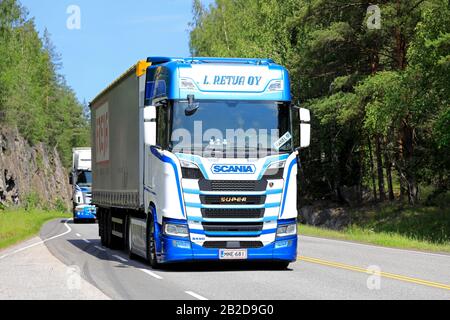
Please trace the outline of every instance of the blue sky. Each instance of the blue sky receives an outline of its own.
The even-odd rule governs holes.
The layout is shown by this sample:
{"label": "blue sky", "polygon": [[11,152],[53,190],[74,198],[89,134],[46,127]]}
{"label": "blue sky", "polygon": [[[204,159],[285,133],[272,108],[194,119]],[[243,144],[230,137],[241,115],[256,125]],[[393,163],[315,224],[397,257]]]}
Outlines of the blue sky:
{"label": "blue sky", "polygon": [[[139,60],[151,56],[189,56],[189,45],[188,24],[191,19],[191,0],[41,0],[19,0],[28,9],[30,17],[34,17],[37,28],[41,35],[46,27],[49,31],[53,42],[62,57],[63,68],[61,72],[66,78],[68,84],[73,88],[82,103],[84,99],[88,102],[98,93],[133,64]],[[77,5],[81,11],[81,30],[68,30],[67,25],[68,15],[67,8],[71,5]],[[215,0],[201,0],[205,4],[211,3]]]}

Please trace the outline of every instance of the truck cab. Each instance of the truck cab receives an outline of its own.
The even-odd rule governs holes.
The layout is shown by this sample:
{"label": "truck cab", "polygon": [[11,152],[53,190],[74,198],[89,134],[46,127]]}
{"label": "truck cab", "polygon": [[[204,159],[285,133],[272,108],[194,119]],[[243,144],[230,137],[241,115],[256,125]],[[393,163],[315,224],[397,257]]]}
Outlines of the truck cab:
{"label": "truck cab", "polygon": [[182,260],[271,260],[286,264],[297,259],[297,152],[295,146],[293,121],[296,111],[291,104],[289,75],[286,70],[269,60],[253,59],[214,59],[201,58],[171,63],[147,70],[146,104],[156,110],[156,141],[149,141],[145,167],[145,203],[151,204],[155,221],[161,228],[154,255],[159,262]]}
{"label": "truck cab", "polygon": [[98,208],[99,233],[103,244],[109,247],[126,247],[131,257],[135,255],[146,258],[153,267],[168,263],[187,261],[253,260],[258,261],[271,261],[284,267],[297,259],[297,161],[299,152],[310,144],[309,111],[292,105],[289,76],[286,69],[269,59],[189,58],[151,57],[132,67],[102,92],[91,102],[93,154],[93,199]]}
{"label": "truck cab", "polygon": [[96,217],[96,206],[91,205],[92,191],[92,178],[91,155],[91,148],[77,148],[73,150],[73,160],[72,169],[69,177],[69,181],[72,186],[73,219],[75,223],[82,221],[95,221]]}

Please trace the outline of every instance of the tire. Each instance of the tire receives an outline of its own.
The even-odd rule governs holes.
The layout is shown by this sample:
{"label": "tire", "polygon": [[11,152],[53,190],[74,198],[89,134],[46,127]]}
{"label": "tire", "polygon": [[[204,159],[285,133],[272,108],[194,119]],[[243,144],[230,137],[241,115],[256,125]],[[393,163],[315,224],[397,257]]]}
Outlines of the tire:
{"label": "tire", "polygon": [[128,216],[126,221],[126,244],[125,248],[127,248],[128,256],[130,260],[134,260],[137,256],[132,252],[131,247],[131,218],[132,217]]}
{"label": "tire", "polygon": [[277,262],[273,262],[272,265],[274,270],[287,270],[290,264],[290,262],[286,261],[275,261]]}
{"label": "tire", "polygon": [[101,240],[101,245],[105,247],[106,247],[107,242],[106,235],[107,234],[106,229],[106,221],[104,211],[103,209],[99,210],[99,215],[98,219],[99,223],[99,233]]}
{"label": "tire", "polygon": [[153,214],[149,214],[149,216],[147,226],[147,239],[146,244],[147,260],[150,266],[154,269],[159,269],[159,265],[158,261],[157,263],[155,237],[154,239],[155,228]]}
{"label": "tire", "polygon": [[104,215],[104,223],[105,221],[104,227],[105,241],[105,245],[107,248],[111,248],[112,246],[112,233],[111,235],[112,227],[111,214],[109,210],[105,210]]}

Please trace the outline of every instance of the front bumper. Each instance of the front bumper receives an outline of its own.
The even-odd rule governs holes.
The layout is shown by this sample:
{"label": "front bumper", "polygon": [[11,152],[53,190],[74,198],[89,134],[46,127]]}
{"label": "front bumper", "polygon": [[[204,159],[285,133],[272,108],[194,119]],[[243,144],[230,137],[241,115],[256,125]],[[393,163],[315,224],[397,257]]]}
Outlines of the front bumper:
{"label": "front bumper", "polygon": [[87,206],[82,208],[79,211],[75,210],[74,212],[74,219],[78,220],[79,219],[96,219],[96,207],[94,206]]}
{"label": "front bumper", "polygon": [[[219,254],[221,249],[211,248],[205,248],[197,244],[193,243],[188,239],[165,236],[161,237],[161,251],[158,255],[158,261],[161,263],[184,262],[191,261],[220,261]],[[283,261],[294,262],[297,258],[297,236],[290,236],[292,237],[281,238],[272,243],[261,248],[253,248],[247,249],[248,257],[247,261],[255,261],[259,260],[272,261]]]}

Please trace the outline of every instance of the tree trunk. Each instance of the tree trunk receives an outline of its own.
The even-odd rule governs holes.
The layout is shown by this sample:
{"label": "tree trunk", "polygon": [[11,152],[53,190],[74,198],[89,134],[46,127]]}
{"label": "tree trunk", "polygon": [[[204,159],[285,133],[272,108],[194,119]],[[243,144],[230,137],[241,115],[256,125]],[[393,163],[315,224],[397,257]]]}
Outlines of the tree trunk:
{"label": "tree trunk", "polygon": [[362,189],[363,191],[363,178],[365,170],[364,155],[362,149],[363,148],[360,148],[359,157],[360,168],[358,186],[358,204],[361,204],[363,200]]}
{"label": "tree trunk", "polygon": [[225,39],[226,44],[228,52],[230,51],[230,47],[228,35],[227,29],[227,25],[225,17],[224,10],[223,6],[221,6],[221,10],[223,21],[223,28]]}
{"label": "tree trunk", "polygon": [[392,163],[389,158],[389,156],[387,150],[385,150],[384,153],[385,164],[386,170],[386,174],[388,186],[388,196],[390,201],[396,200],[395,199],[395,197],[393,189],[392,172]]}
{"label": "tree trunk", "polygon": [[382,158],[381,143],[379,135],[377,135],[375,139],[376,147],[376,160],[377,164],[378,182],[379,192],[380,198],[379,196],[380,201],[385,201],[386,198],[385,193],[384,178],[383,165]]}
{"label": "tree trunk", "polygon": [[400,23],[402,15],[401,8],[401,0],[397,0],[396,6],[397,23],[398,24],[395,28],[395,38],[396,44],[395,53],[397,62],[397,66],[399,70],[404,70],[406,67],[406,43],[405,36],[402,31],[401,27],[401,23]]}
{"label": "tree trunk", "polygon": [[401,133],[401,139],[403,155],[403,166],[404,182],[406,182],[406,189],[408,197],[409,204],[415,204],[418,199],[418,189],[417,182],[415,176],[414,151],[414,130],[408,123],[407,119],[405,119],[402,124]]}
{"label": "tree trunk", "polygon": [[370,159],[371,174],[373,190],[374,198],[375,201],[377,201],[377,191],[375,174],[373,158],[372,146],[371,143],[370,138],[368,138],[368,143]]}

